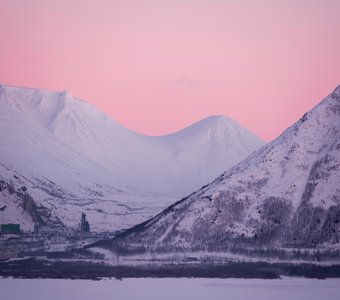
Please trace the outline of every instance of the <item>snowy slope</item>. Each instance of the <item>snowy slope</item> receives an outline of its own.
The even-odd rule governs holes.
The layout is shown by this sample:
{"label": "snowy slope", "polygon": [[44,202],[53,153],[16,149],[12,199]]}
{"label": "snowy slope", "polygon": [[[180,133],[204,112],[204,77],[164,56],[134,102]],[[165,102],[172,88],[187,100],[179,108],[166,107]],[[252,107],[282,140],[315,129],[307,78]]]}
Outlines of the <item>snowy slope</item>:
{"label": "snowy slope", "polygon": [[169,251],[179,249],[206,249],[215,250],[237,245],[249,246],[270,245],[278,247],[313,247],[326,243],[338,244],[340,239],[340,85],[336,90],[275,140],[255,152],[243,161],[226,172],[210,184],[168,208],[152,219],[129,230],[118,237],[115,242],[125,245],[138,245],[156,250]]}
{"label": "snowy slope", "polygon": [[87,212],[89,220],[95,230],[126,227],[146,219],[182,196],[189,193],[215,178],[226,169],[232,166],[263,145],[262,141],[253,134],[230,119],[222,116],[213,116],[192,125],[177,133],[165,136],[155,137],[141,135],[128,130],[86,102],[76,99],[67,91],[61,93],[32,89],[0,86],[0,179],[16,188],[26,187],[28,193],[38,204],[48,208],[67,225],[75,226],[79,220],[81,211]]}

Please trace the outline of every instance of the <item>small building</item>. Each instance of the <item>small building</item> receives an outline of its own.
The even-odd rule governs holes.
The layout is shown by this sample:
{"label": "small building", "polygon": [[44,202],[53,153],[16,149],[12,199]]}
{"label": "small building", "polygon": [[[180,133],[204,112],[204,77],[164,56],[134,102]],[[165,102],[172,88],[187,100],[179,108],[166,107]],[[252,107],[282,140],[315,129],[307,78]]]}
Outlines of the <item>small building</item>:
{"label": "small building", "polygon": [[37,224],[35,225],[34,226],[34,233],[37,234],[46,235],[50,235],[57,234],[60,230],[60,228],[52,227],[44,225]]}
{"label": "small building", "polygon": [[86,214],[83,212],[81,216],[80,229],[81,232],[84,233],[89,233],[90,231],[90,225],[88,221],[86,219]]}
{"label": "small building", "polygon": [[4,234],[21,234],[20,228],[20,224],[15,224],[10,223],[6,224],[1,224],[1,233]]}

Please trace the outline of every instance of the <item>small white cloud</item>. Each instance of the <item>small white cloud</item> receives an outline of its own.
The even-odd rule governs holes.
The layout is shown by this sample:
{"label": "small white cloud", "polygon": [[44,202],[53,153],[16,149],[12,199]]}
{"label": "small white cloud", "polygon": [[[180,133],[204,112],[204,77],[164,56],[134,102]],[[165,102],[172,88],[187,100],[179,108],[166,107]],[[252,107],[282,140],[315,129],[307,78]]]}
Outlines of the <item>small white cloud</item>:
{"label": "small white cloud", "polygon": [[184,76],[182,76],[175,81],[174,85],[177,86],[187,88],[198,88],[200,86],[200,82],[194,79]]}

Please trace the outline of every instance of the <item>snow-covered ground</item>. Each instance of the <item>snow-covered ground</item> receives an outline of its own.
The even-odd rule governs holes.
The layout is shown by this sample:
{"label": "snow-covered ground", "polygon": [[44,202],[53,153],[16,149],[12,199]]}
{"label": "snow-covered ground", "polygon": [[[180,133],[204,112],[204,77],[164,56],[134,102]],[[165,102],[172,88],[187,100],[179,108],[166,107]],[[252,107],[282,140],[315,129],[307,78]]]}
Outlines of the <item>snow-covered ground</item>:
{"label": "snow-covered ground", "polygon": [[[38,204],[51,209],[53,214],[69,226],[77,226],[81,211],[86,211],[92,230],[113,230],[128,227],[156,214],[169,205],[211,181],[265,143],[258,137],[229,118],[222,116],[211,116],[173,134],[155,137],[138,134],[125,128],[90,104],[75,98],[68,92],[52,92],[44,90],[12,87],[0,85],[0,180],[10,181],[16,188],[25,187],[28,193]],[[17,222],[17,216],[12,212],[14,216],[12,222]]]}
{"label": "snow-covered ground", "polygon": [[340,191],[339,187],[340,167],[340,86],[277,138],[250,155],[244,160],[224,173],[219,178],[149,221],[123,237],[123,243],[138,243],[144,246],[169,251],[174,248],[217,249],[222,246],[229,247],[233,242],[264,246],[273,243],[278,248],[282,246],[311,247],[327,242],[327,247],[331,244],[340,244]]}
{"label": "snow-covered ground", "polygon": [[130,299],[149,300],[157,299],[168,300],[166,299],[186,300],[215,299],[213,300],[226,299],[238,300],[243,299],[262,300],[273,299],[277,300],[298,299],[318,300],[319,299],[327,300],[340,299],[340,279],[330,279],[324,280],[297,278],[286,278],[274,280],[252,279],[126,279],[122,280],[108,279],[99,281],[77,280],[35,279],[15,279],[7,278],[0,280],[1,299],[16,300],[22,299],[31,300],[56,300],[67,299],[78,300],[76,299],[86,300],[101,299],[99,300],[114,299],[126,300]]}

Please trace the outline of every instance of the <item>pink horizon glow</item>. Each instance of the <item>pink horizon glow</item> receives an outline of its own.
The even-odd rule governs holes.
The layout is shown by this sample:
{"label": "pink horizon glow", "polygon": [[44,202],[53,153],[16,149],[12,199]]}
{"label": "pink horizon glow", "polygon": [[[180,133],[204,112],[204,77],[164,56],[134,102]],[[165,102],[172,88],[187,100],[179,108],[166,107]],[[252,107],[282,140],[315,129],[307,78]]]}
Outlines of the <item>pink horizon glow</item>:
{"label": "pink horizon glow", "polygon": [[0,83],[5,84],[56,90],[70,90],[74,96],[92,103],[131,130],[148,135],[160,135],[173,132],[210,115],[227,115],[268,141],[273,139],[326,96],[340,83],[340,0],[290,0],[284,1],[260,0],[249,1],[243,0],[163,0],[95,0],[2,0],[0,4]]}

